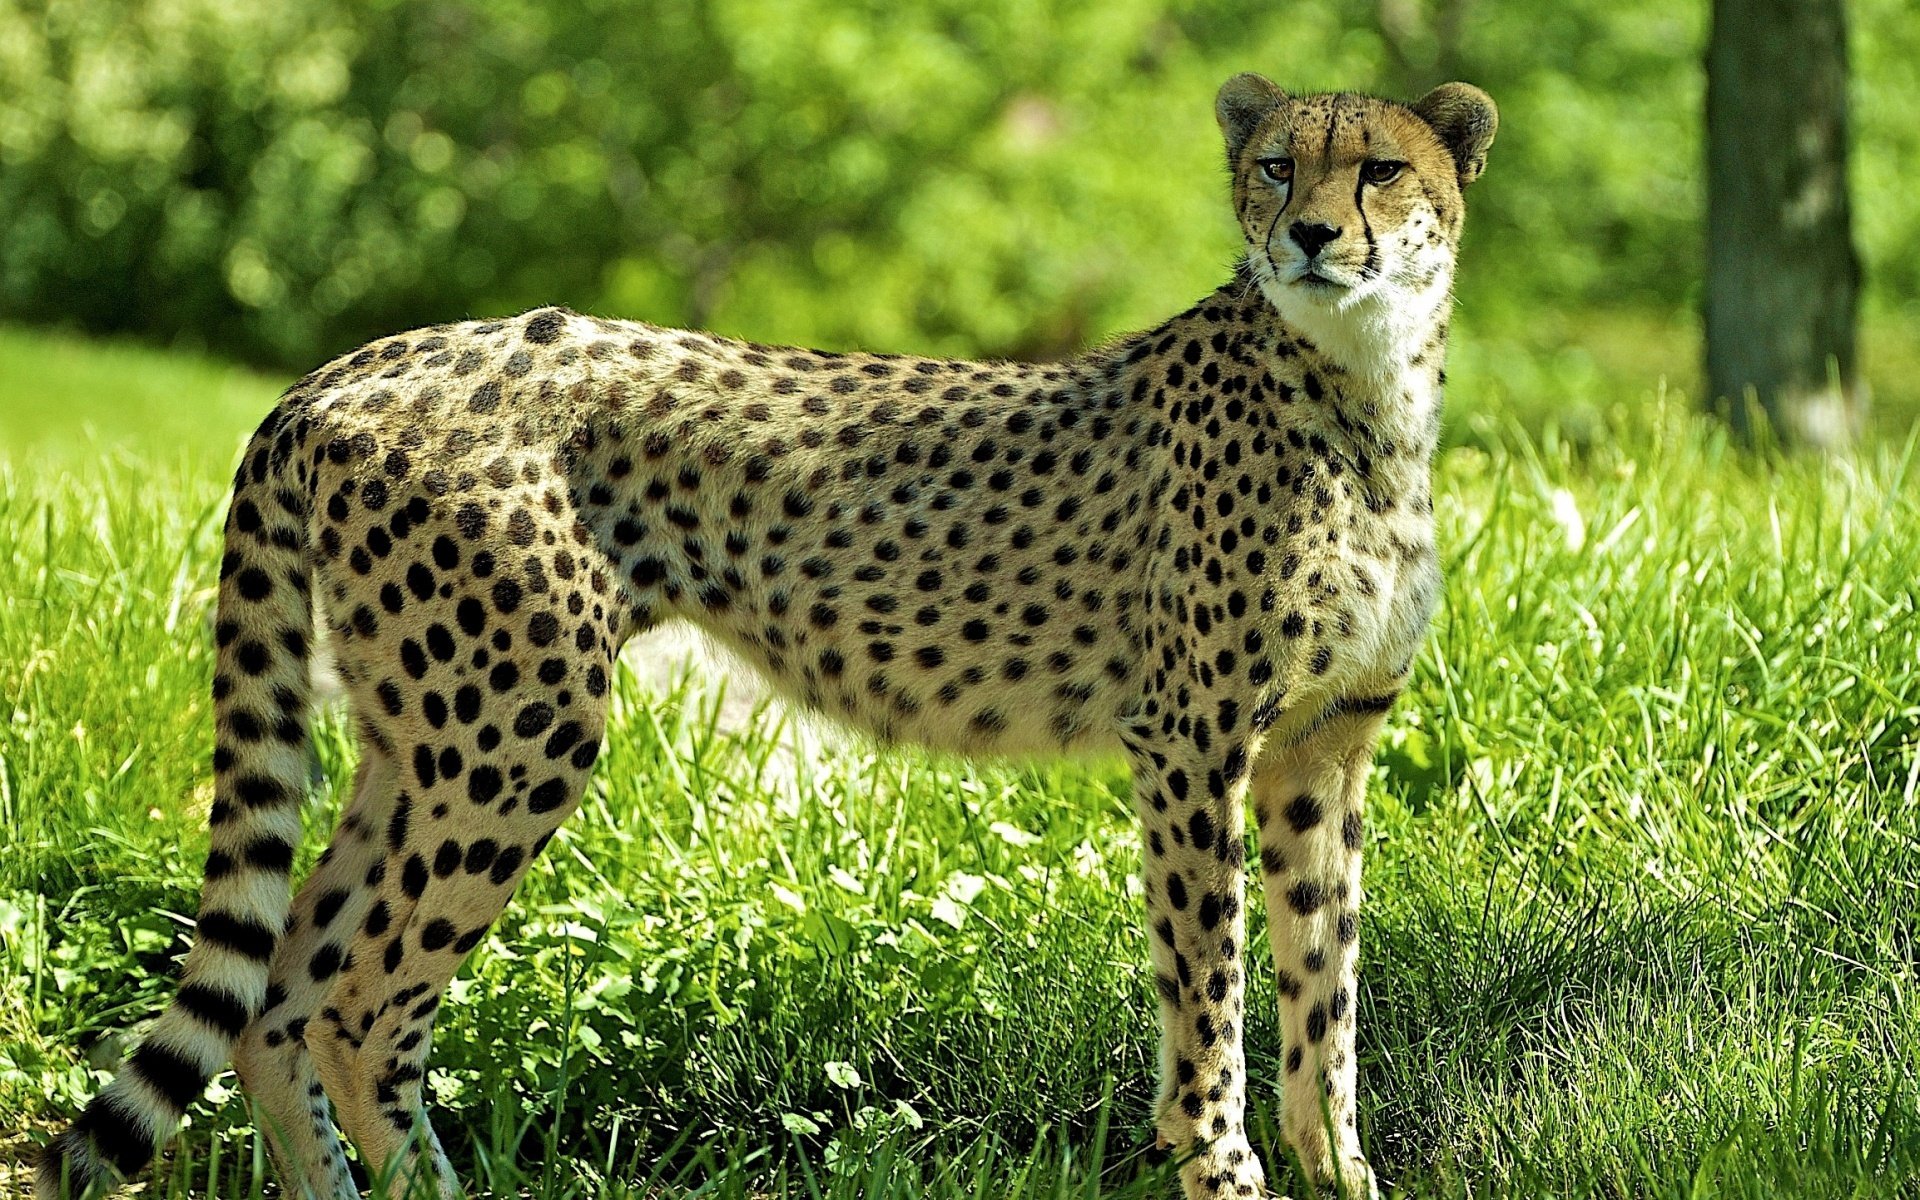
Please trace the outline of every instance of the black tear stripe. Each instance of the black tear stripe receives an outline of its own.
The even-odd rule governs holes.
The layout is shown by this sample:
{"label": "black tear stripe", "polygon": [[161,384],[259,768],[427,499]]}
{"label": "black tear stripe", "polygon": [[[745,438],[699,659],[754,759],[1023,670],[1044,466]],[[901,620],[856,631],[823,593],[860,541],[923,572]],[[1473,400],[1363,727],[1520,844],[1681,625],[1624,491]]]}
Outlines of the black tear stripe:
{"label": "black tear stripe", "polygon": [[1290,204],[1292,187],[1289,182],[1286,201],[1276,213],[1263,242],[1263,256],[1269,264],[1270,269],[1274,267],[1274,261],[1271,254],[1271,238],[1284,214],[1286,207]]}
{"label": "black tear stripe", "polygon": [[1362,269],[1362,277],[1369,280],[1378,276],[1378,249],[1364,205],[1364,195],[1366,187],[1365,172],[1365,160],[1357,171],[1354,195],[1354,205],[1361,221],[1367,248],[1367,253]]}

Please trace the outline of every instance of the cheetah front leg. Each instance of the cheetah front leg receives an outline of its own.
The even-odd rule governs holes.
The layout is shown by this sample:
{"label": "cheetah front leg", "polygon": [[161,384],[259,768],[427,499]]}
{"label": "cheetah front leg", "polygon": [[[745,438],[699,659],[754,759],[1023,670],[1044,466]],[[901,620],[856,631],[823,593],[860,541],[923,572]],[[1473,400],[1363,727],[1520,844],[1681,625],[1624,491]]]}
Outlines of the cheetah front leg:
{"label": "cheetah front leg", "polygon": [[1374,745],[1390,696],[1339,704],[1300,741],[1270,747],[1254,770],[1253,793],[1270,940],[1277,973],[1284,1052],[1283,1119],[1286,1138],[1305,1169],[1323,1185],[1338,1178],[1348,1197],[1377,1196],[1373,1174],[1360,1148],[1357,1131],[1356,998],[1364,798]]}
{"label": "cheetah front leg", "polygon": [[1264,1196],[1264,1175],[1245,1132],[1245,1073],[1243,1045],[1243,816],[1248,748],[1219,738],[1206,750],[1190,740],[1131,744],[1135,802],[1144,827],[1143,870],[1152,961],[1162,1017],[1161,1074],[1157,1124],[1161,1146],[1185,1158],[1181,1180],[1186,1197]]}

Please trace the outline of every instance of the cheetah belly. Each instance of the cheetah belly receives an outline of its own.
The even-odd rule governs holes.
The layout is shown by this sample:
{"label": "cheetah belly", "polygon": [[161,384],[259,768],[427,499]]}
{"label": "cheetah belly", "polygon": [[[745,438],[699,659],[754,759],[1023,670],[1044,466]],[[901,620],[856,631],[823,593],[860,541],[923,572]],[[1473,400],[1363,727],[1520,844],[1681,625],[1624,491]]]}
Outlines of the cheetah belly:
{"label": "cheetah belly", "polygon": [[[1126,652],[1122,643],[1092,648],[1111,652],[1068,664],[1053,648],[1000,644],[979,649],[961,644],[941,647],[937,667],[929,668],[921,654],[905,654],[888,659],[891,670],[878,670],[872,659],[874,638],[813,629],[801,634],[800,656],[816,663],[829,650],[849,667],[829,677],[816,666],[795,668],[795,655],[769,655],[765,641],[715,623],[699,622],[713,638],[775,688],[805,708],[884,741],[914,744],[936,750],[1024,757],[1100,751],[1114,746],[1119,715],[1134,692],[1100,665],[1106,659]],[[954,680],[973,681],[963,692],[951,686]]]}

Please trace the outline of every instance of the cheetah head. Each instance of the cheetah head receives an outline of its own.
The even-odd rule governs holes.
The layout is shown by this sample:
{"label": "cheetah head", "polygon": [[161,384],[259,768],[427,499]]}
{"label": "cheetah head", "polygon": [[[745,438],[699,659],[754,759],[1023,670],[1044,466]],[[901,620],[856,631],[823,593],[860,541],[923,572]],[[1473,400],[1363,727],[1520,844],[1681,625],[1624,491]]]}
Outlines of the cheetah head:
{"label": "cheetah head", "polygon": [[1233,177],[1233,196],[1253,276],[1283,319],[1348,368],[1365,374],[1393,372],[1420,354],[1444,322],[1464,214],[1463,189],[1481,173],[1498,124],[1496,108],[1488,95],[1465,83],[1445,83],[1410,106],[1349,93],[1291,97],[1263,76],[1242,73],[1223,84],[1215,104]]}

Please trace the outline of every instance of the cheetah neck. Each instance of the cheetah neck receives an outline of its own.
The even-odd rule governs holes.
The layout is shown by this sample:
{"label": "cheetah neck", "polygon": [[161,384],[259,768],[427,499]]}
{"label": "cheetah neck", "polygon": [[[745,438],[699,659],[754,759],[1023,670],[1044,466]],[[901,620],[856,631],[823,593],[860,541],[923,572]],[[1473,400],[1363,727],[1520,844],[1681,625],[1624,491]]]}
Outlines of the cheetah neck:
{"label": "cheetah neck", "polygon": [[1222,294],[1246,309],[1240,319],[1264,329],[1281,374],[1293,373],[1284,364],[1301,356],[1312,362],[1330,394],[1324,399],[1308,395],[1307,400],[1326,405],[1336,424],[1357,418],[1377,441],[1404,449],[1408,461],[1424,462],[1438,443],[1451,292],[1444,277],[1420,294],[1380,291],[1341,308],[1299,299],[1288,289],[1256,281],[1243,270]]}

